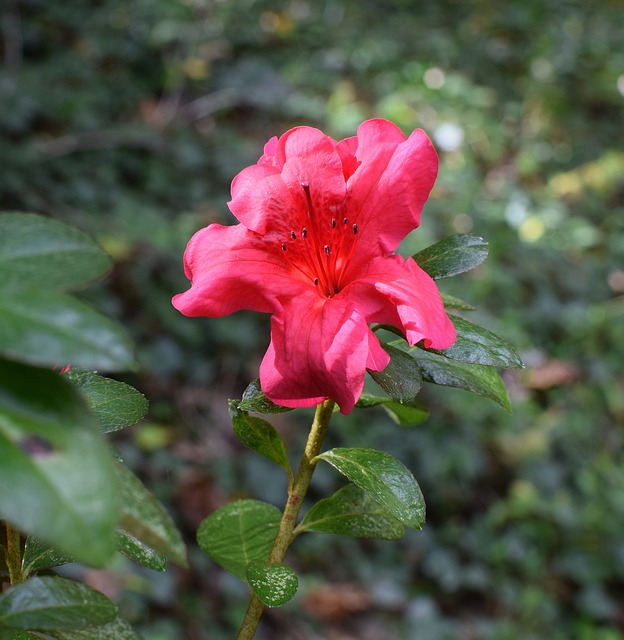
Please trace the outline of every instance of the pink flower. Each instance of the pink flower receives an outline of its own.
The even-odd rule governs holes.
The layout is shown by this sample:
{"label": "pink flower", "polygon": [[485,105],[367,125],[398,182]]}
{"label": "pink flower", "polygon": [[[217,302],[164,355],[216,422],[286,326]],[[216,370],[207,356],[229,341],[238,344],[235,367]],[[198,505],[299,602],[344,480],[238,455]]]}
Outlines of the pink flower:
{"label": "pink flower", "polygon": [[233,180],[229,208],[241,224],[227,227],[213,224],[194,234],[184,255],[185,271],[193,286],[172,299],[175,307],[185,315],[218,317],[243,309],[271,313],[271,341],[260,367],[260,383],[268,399],[288,407],[310,407],[330,397],[338,403],[342,413],[350,413],[362,392],[366,369],[381,371],[390,361],[368,324],[388,323],[400,328],[411,346],[424,339],[424,345],[443,350],[455,341],[455,329],[444,310],[435,282],[410,258],[405,259],[394,252],[402,239],[420,223],[420,213],[437,176],[437,154],[423,130],[415,130],[407,139],[395,125],[379,118],[361,123],[356,136],[337,142],[313,127],[297,127],[268,142],[258,163],[243,170]]}

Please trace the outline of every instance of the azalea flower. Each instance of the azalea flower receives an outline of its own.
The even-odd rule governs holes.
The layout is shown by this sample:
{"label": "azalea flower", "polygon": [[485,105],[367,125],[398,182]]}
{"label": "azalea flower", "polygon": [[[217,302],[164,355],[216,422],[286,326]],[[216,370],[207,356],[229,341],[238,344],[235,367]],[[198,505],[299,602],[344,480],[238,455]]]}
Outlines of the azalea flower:
{"label": "azalea flower", "polygon": [[388,365],[390,357],[368,325],[383,322],[400,328],[410,346],[422,341],[427,348],[446,349],[456,340],[455,328],[446,314],[435,282],[413,260],[394,253],[402,239],[419,225],[421,211],[437,176],[438,159],[432,143],[422,130],[415,130],[408,138],[393,124],[380,118],[362,122],[356,136],[337,142],[313,127],[298,127],[268,141],[258,163],[241,171],[233,180],[229,208],[241,224],[230,226],[212,224],[194,234],[184,254],[185,273],[191,282],[191,289],[172,298],[174,306],[186,316],[220,317],[242,309],[271,313],[271,341],[260,367],[261,390],[271,401],[287,407],[309,407],[329,398],[335,400],[344,414],[351,412],[362,391],[366,370],[381,371]]}

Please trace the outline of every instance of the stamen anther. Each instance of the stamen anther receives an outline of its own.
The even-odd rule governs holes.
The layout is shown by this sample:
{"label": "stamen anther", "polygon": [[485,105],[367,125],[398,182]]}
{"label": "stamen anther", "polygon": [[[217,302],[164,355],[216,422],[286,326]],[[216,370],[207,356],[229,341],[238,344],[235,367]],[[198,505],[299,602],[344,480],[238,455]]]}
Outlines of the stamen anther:
{"label": "stamen anther", "polygon": [[357,224],[353,224],[353,233],[356,234],[358,233],[358,229]]}
{"label": "stamen anther", "polygon": [[302,236],[303,238],[307,238],[307,228],[303,228],[302,231]]}
{"label": "stamen anther", "polygon": [[293,231],[291,231],[291,237],[294,241],[296,238],[297,237],[295,232]]}

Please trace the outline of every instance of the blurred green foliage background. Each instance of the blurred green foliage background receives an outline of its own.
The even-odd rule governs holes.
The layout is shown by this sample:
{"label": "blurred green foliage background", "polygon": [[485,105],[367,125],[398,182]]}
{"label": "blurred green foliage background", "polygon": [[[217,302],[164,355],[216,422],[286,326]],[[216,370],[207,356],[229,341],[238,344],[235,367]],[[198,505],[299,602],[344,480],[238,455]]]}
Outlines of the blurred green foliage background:
{"label": "blurred green foliage background", "polygon": [[[138,346],[142,369],[128,379],[151,399],[150,419],[116,441],[128,462],[165,502],[189,538],[192,568],[159,574],[139,571],[121,560],[108,571],[85,576],[120,602],[124,615],[150,640],[232,638],[246,603],[246,589],[205,559],[192,543],[200,519],[234,497],[253,497],[283,504],[285,487],[268,464],[246,452],[231,434],[225,399],[238,396],[253,377],[268,341],[268,318],[242,313],[223,320],[186,319],[171,308],[170,297],[187,286],[180,259],[192,232],[214,221],[233,223],[226,206],[232,176],[258,158],[266,139],[300,123],[317,126],[337,138],[352,134],[365,117],[388,117],[407,131],[420,126],[432,136],[440,153],[440,175],[418,231],[406,240],[404,250],[411,253],[451,233],[470,232],[490,241],[490,259],[476,271],[440,287],[477,305],[473,318],[519,346],[528,369],[504,374],[514,405],[513,416],[471,394],[439,388],[422,392],[433,417],[414,429],[395,426],[381,410],[336,418],[328,445],[375,446],[399,455],[419,480],[429,508],[426,529],[394,544],[313,535],[296,543],[290,560],[304,578],[296,601],[267,615],[260,638],[301,639],[617,640],[624,638],[624,87],[624,7],[619,0],[410,1],[334,0],[176,0],[92,1],[4,0],[1,6],[0,135],[0,209],[41,212],[74,224],[95,237],[116,261],[110,278],[84,295],[127,326]],[[300,446],[306,428],[290,413],[275,422],[294,451]],[[330,471],[319,471],[312,493],[327,496],[340,482]]]}

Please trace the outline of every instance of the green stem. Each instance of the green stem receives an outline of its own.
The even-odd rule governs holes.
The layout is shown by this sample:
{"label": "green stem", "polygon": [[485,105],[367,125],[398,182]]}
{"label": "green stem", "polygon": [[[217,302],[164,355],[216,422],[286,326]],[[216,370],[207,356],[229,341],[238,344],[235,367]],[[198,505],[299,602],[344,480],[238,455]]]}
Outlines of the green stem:
{"label": "green stem", "polygon": [[20,535],[20,531],[11,526],[8,522],[5,522],[6,536],[6,562],[9,573],[10,584],[13,586],[19,584],[25,580],[22,570],[22,552]]}
{"label": "green stem", "polygon": [[[302,504],[307,493],[316,463],[315,459],[321,452],[322,445],[333,411],[335,403],[331,400],[327,400],[318,405],[295,480],[289,492],[287,501],[268,561],[271,563],[282,562],[288,549],[294,538],[293,533]],[[236,640],[251,640],[254,636],[264,609],[264,604],[252,593],[247,611]]]}

